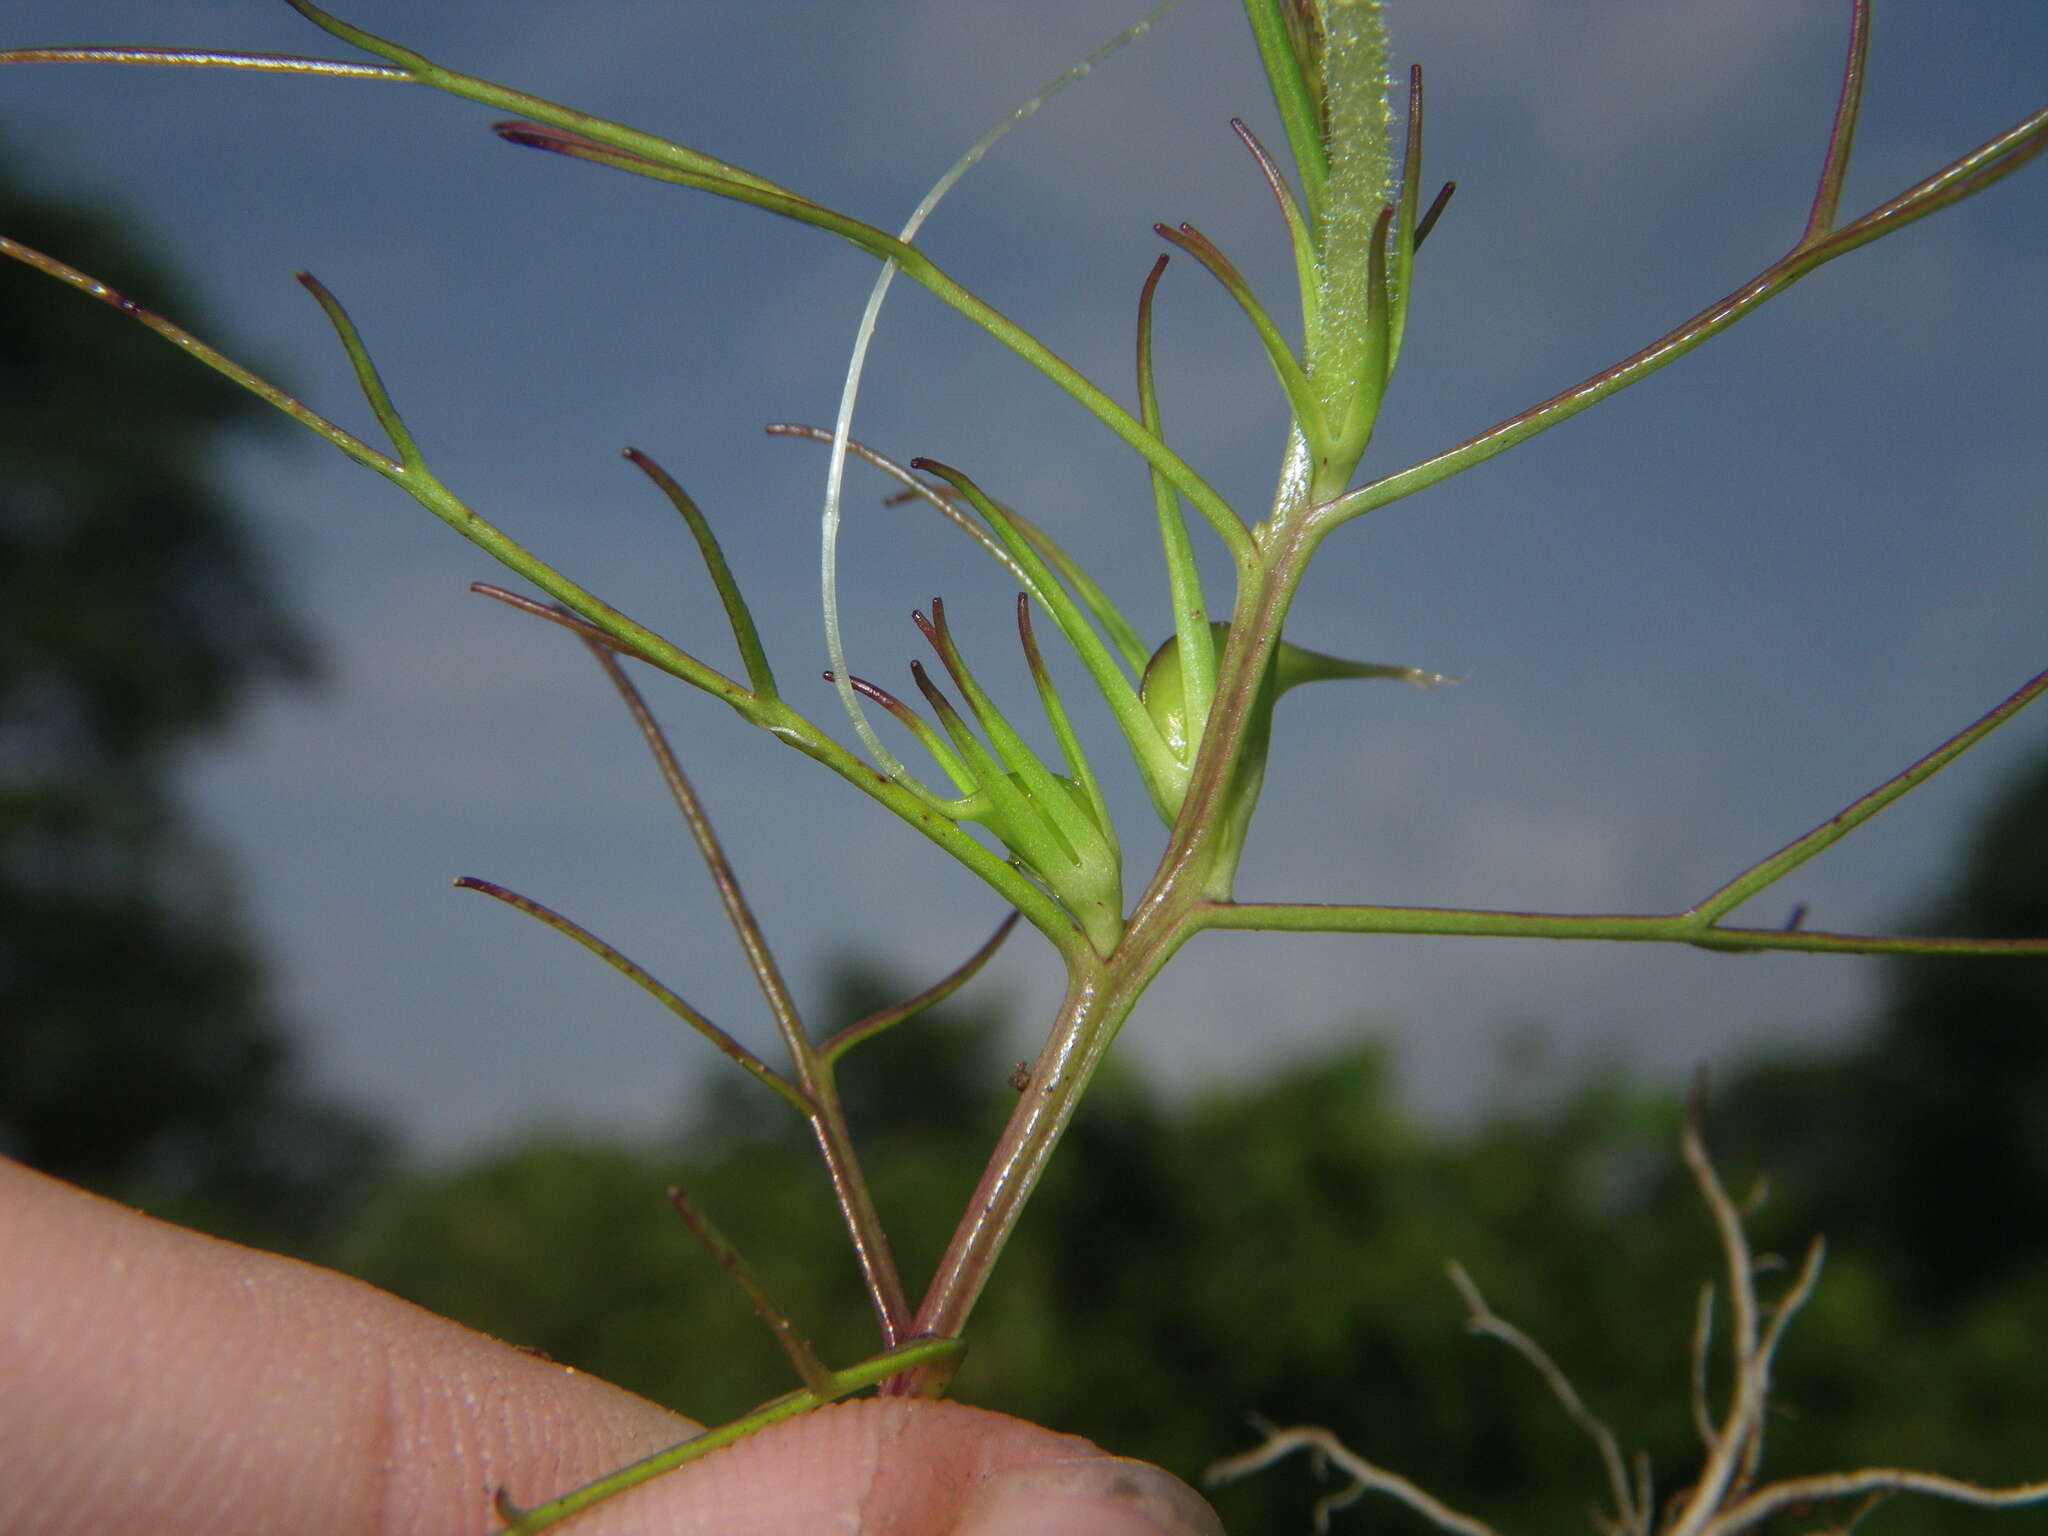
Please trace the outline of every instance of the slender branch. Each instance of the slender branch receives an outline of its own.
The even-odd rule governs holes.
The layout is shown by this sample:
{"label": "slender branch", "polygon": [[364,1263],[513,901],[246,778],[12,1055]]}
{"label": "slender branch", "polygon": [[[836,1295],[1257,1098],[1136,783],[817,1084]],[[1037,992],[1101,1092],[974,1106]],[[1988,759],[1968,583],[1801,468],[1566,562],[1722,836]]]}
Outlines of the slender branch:
{"label": "slender branch", "polygon": [[[967,498],[950,484],[933,486],[909,468],[850,438],[847,452],[898,480],[903,489],[884,499],[891,506],[915,498],[925,502],[972,539],[1041,606],[1050,608],[1046,584],[1012,556],[1003,543],[960,507]],[[1141,671],[1150,652],[1133,627],[1081,565],[1040,526],[1006,504],[997,503],[1004,518],[1069,589],[1074,598],[1101,624],[1110,642],[1135,673]],[[835,440],[829,430],[793,423],[770,423],[765,430],[771,435],[803,439],[829,446]]]}
{"label": "slender branch", "polygon": [[[274,385],[91,276],[1,235],[0,253],[34,267],[129,316],[341,449],[348,457],[394,483],[458,533],[572,611],[584,623],[603,632],[609,647],[632,655],[725,702],[740,715],[839,775],[925,835],[1012,903],[1063,952],[1087,943],[1058,904],[913,791],[877,774],[780,699],[758,696],[601,600],[513,540],[448,490],[423,464],[403,464],[358,439]],[[329,294],[320,302],[348,348],[360,384],[375,378],[367,357],[339,305]],[[396,417],[378,383],[372,409]]]}
{"label": "slender branch", "polygon": [[1320,39],[1320,24],[1312,7],[1290,4],[1290,0],[1248,0],[1245,10],[1300,178],[1310,222],[1320,228],[1323,197],[1329,173],[1325,115],[1327,110],[1321,78]]}
{"label": "slender branch", "polygon": [[[1173,488],[1155,472],[1150,476],[1155,514],[1167,574],[1176,654],[1180,666],[1183,720],[1197,722],[1206,721],[1215,688],[1215,648],[1198,564]],[[1156,260],[1141,287],[1137,316],[1135,361],[1142,420],[1155,431],[1161,431],[1161,413],[1157,397],[1152,345],[1154,299],[1170,258],[1163,252]],[[1150,666],[1149,655],[1139,666],[1141,685]],[[1177,756],[1185,751],[1185,743],[1168,743]],[[1240,135],[1255,146],[1246,129]]]}
{"label": "slender branch", "polygon": [[1246,280],[1222,252],[1194,226],[1184,223],[1177,228],[1158,222],[1153,227],[1158,235],[1194,258],[1224,287],[1250,322],[1303,431],[1313,444],[1323,441],[1329,430],[1325,414],[1301,365],[1275,323]]}
{"label": "slender branch", "polygon": [[1021,773],[1013,780],[1010,768],[976,734],[928,675],[920,662],[911,663],[914,680],[953,743],[978,788],[993,809],[989,821],[1004,843],[1033,868],[1042,872],[1056,871],[1073,862],[1073,848],[1041,811],[1034,795],[1026,792]]}
{"label": "slender branch", "polygon": [[488,582],[472,581],[467,589],[474,594],[486,597],[525,614],[544,620],[566,630],[592,644],[601,645],[619,654],[641,658],[621,641],[557,605],[543,602]]}
{"label": "slender branch", "polygon": [[1294,257],[1304,335],[1310,334],[1316,324],[1320,301],[1320,284],[1315,247],[1308,220],[1295,200],[1281,170],[1254,133],[1241,119],[1233,118],[1230,124],[1233,132],[1251,155],[1277,203]]}
{"label": "slender branch", "polygon": [[1081,564],[1039,524],[1003,504],[1003,513],[1036,553],[1042,557],[1104,631],[1106,638],[1134,677],[1141,675],[1152,649]]}
{"label": "slender branch", "polygon": [[[346,456],[395,484],[456,531],[646,661],[734,706],[758,724],[766,723],[747,708],[756,701],[736,683],[602,601],[518,544],[450,492],[417,457],[396,460],[364,443],[268,381],[91,276],[1,235],[0,253],[37,269],[125,314],[339,448]],[[342,342],[369,406],[403,452],[417,453],[348,316],[330,292],[302,275]]]}
{"label": "slender branch", "polygon": [[558,127],[585,134],[657,164],[683,168],[761,189],[783,191],[776,184],[730,163],[643,132],[436,64],[416,51],[343,21],[308,0],[285,1],[321,30],[389,62],[416,81],[449,94],[496,107],[527,111]]}
{"label": "slender branch", "polygon": [[1439,189],[1428,208],[1423,213],[1415,226],[1414,249],[1419,250],[1441,217],[1457,188],[1455,180],[1448,180]]}
{"label": "slender branch", "polygon": [[[1062,952],[1087,942],[1058,903],[962,829],[946,811],[868,767],[783,700],[760,698],[608,606],[505,537],[445,491],[407,485],[417,499],[500,560],[605,632],[609,649],[631,655],[721,699],[747,720],[838,775],[926,836],[1010,902]],[[504,599],[530,611],[537,610],[508,596]]]}
{"label": "slender branch", "polygon": [[1021,647],[1040,699],[1041,710],[1074,780],[1078,783],[1103,846],[1121,858],[1113,818],[1094,771],[1062,701],[1034,636],[1028,596],[1019,592],[1015,605]]}
{"label": "slender branch", "polygon": [[1023,533],[1017,518],[960,471],[930,457],[913,458],[911,468],[932,473],[949,482],[972,505],[1016,559],[1033,577],[1043,605],[1085,668],[1116,721],[1140,773],[1156,797],[1158,777],[1176,767],[1115,651],[1100,636],[1077,600],[1060,584],[1037,545]]}
{"label": "slender branch", "polygon": [[[851,438],[846,445],[849,453],[897,480],[908,495],[921,499],[974,541],[1019,585],[1043,602],[1043,591],[1031,575],[1015,560],[996,537],[959,507],[956,501],[900,463]],[[830,446],[835,438],[830,430],[796,423],[774,422],[764,428],[769,435],[799,439]],[[890,503],[900,499],[892,495]]]}
{"label": "slender branch", "polygon": [[549,118],[545,127],[523,122],[495,124],[496,131],[510,142],[564,154],[596,164],[722,196],[834,234],[877,258],[895,262],[905,276],[945,303],[1046,376],[1142,458],[1165,475],[1209,523],[1235,559],[1250,559],[1254,540],[1240,517],[1192,466],[1150,432],[1130,412],[1049,347],[952,278],[918,249],[871,225],[835,212],[786,190],[665,164],[593,139],[585,145],[576,134],[554,131]]}
{"label": "slender branch", "polygon": [[378,423],[384,427],[399,456],[399,462],[407,472],[425,472],[423,455],[386,388],[358,329],[334,295],[310,271],[300,270],[294,277],[315,298],[341,341],[359,389]]}
{"label": "slender branch", "polygon": [[793,1062],[806,1055],[810,1047],[796,1005],[713,826],[668,739],[637,688],[610,650],[592,645],[591,652],[629,711],[703,860],[726,915]]}
{"label": "slender branch", "polygon": [[907,276],[1030,363],[1169,479],[1207,519],[1235,558],[1247,558],[1253,548],[1249,531],[1224,499],[1198,473],[1104,391],[1029,333],[946,274],[916,248],[871,225],[838,213],[754,173],[668,140],[440,65],[411,49],[342,21],[307,0],[286,1],[321,29],[387,61],[389,69],[278,56],[147,49],[69,50],[30,49],[0,55],[0,61],[211,65],[389,80],[411,80],[455,96],[536,119],[541,128],[525,123],[499,125],[507,140],[713,193],[825,230],[884,260],[894,260]]}
{"label": "slender branch", "polygon": [[[855,692],[861,697],[882,707],[920,743],[961,792],[960,797],[949,801],[940,799],[923,787],[919,787],[944,814],[956,820],[984,820],[989,797],[979,789],[976,775],[938,732],[906,704],[878,686],[856,675],[849,679]],[[836,682],[836,674],[829,672],[822,675],[826,683]]]}
{"label": "slender branch", "polygon": [[715,830],[665,734],[614,653],[592,643],[590,651],[627,706],[698,849],[788,1053],[809,1122],[877,1318],[885,1348],[902,1342],[911,1310],[890,1245],[852,1142],[829,1063],[811,1043],[793,998]]}

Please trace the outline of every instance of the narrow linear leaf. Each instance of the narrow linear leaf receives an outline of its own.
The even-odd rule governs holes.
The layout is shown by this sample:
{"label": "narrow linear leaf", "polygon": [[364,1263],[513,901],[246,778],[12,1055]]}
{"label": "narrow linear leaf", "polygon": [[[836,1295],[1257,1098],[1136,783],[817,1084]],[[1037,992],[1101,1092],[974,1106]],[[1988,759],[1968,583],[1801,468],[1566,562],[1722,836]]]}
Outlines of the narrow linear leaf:
{"label": "narrow linear leaf", "polygon": [[793,1085],[681,997],[621,952],[564,915],[496,883],[466,875],[453,881],[455,888],[476,891],[523,912],[573,940],[653,997],[742,1069],[808,1117],[809,1106]]}
{"label": "narrow linear leaf", "polygon": [[820,1056],[832,1062],[857,1045],[946,1001],[976,975],[997,952],[1014,928],[1020,914],[1012,911],[968,958],[939,981],[908,999],[870,1014],[830,1036],[820,1047]]}
{"label": "narrow linear leaf", "polygon": [[680,1185],[671,1185],[666,1192],[670,1205],[700,1243],[740,1289],[759,1318],[765,1323],[806,1389],[823,1399],[832,1392],[832,1374],[797,1328],[789,1313],[774,1300],[735,1244],[724,1235],[707,1212],[697,1205]]}
{"label": "narrow linear leaf", "polygon": [[623,451],[625,457],[652,480],[685,520],[722,602],[753,693],[762,698],[777,698],[778,690],[754,619],[708,520],[688,493],[654,459],[631,446]]}
{"label": "narrow linear leaf", "polygon": [[2043,671],[1984,715],[1889,780],[1865,794],[1814,829],[1742,873],[1691,909],[1710,922],[1728,913],[1862,826],[1867,821],[1966,753],[2048,691],[2048,671]]}
{"label": "narrow linear leaf", "polygon": [[1326,441],[1329,431],[1323,406],[1310,385],[1309,379],[1274,321],[1232,263],[1200,232],[1185,222],[1176,229],[1163,223],[1154,225],[1155,232],[1195,258],[1227,290],[1250,321],[1296,419],[1312,446]]}
{"label": "narrow linear leaf", "polygon": [[951,1370],[966,1348],[958,1338],[919,1337],[852,1367],[832,1372],[825,1393],[807,1388],[769,1401],[738,1420],[709,1430],[541,1505],[521,1509],[500,1490],[495,1502],[506,1524],[495,1536],[530,1536],[660,1476],[765,1429],[917,1368]]}

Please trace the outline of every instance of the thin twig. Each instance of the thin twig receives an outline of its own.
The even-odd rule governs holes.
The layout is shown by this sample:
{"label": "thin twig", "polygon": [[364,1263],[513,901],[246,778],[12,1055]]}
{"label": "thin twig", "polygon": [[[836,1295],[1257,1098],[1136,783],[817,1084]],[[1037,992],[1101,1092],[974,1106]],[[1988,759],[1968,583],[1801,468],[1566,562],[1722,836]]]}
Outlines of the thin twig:
{"label": "thin twig", "polygon": [[1700,1528],[1700,1536],[1736,1536],[1788,1506],[1872,1494],[1915,1493],[1981,1508],[2013,1508],[2048,1503],[2048,1481],[1993,1488],[1939,1474],[1895,1468],[1867,1468],[1854,1471],[1789,1479],[1766,1486],[1721,1512]]}
{"label": "thin twig", "polygon": [[1755,1365],[1758,1411],[1745,1446],[1735,1480],[1722,1500],[1743,1496],[1753,1484],[1763,1455],[1772,1367],[1786,1328],[1810,1297],[1819,1279],[1825,1255],[1825,1241],[1817,1235],[1810,1243],[1800,1271],[1792,1286],[1773,1306],[1758,1347]]}
{"label": "thin twig", "polygon": [[1708,1395],[1708,1360],[1712,1337],[1716,1290],[1710,1281],[1700,1287],[1690,1354],[1691,1368],[1691,1407],[1693,1420],[1703,1446],[1710,1449],[1713,1443],[1714,1431]]}
{"label": "thin twig", "polygon": [[1316,1531],[1327,1531],[1329,1512],[1371,1491],[1386,1494],[1409,1507],[1442,1529],[1463,1536],[1500,1536],[1493,1526],[1453,1509],[1406,1478],[1370,1463],[1350,1450],[1329,1431],[1317,1426],[1300,1426],[1283,1429],[1267,1429],[1264,1444],[1209,1466],[1203,1480],[1212,1487],[1257,1472],[1298,1450],[1309,1449],[1352,1476],[1355,1487],[1317,1504]]}
{"label": "thin twig", "polygon": [[[1750,1490],[1760,1462],[1773,1359],[1791,1323],[1817,1287],[1826,1249],[1816,1237],[1790,1287],[1766,1312],[1758,1306],[1755,1263],[1741,1215],[1712,1165],[1701,1131],[1704,1083],[1696,1082],[1684,1121],[1683,1151],[1697,1188],[1714,1217],[1731,1290],[1733,1381],[1730,1407],[1718,1429],[1711,1421],[1706,1402],[1706,1363],[1712,1331],[1714,1287],[1702,1288],[1691,1347],[1693,1415],[1709,1454],[1699,1481],[1673,1498],[1670,1516],[1659,1525],[1660,1536],[1738,1536],[1790,1507],[1861,1498],[1865,1504],[1834,1530],[1843,1536],[1880,1503],[1895,1493],[1914,1493],[1987,1509],[2048,1504],[2048,1481],[1993,1488],[1940,1474],[1886,1467],[1791,1478]],[[1464,1269],[1452,1263],[1450,1273],[1470,1311],[1469,1330],[1500,1338],[1535,1367],[1569,1414],[1599,1445],[1619,1517],[1593,1516],[1596,1527],[1615,1536],[1649,1536],[1657,1515],[1646,1457],[1638,1456],[1631,1490],[1612,1434],[1588,1412],[1563,1373],[1534,1340],[1493,1313]],[[1312,1425],[1282,1431],[1263,1424],[1264,1444],[1212,1466],[1207,1481],[1221,1482],[1264,1468],[1296,1449],[1309,1448],[1351,1474],[1357,1486],[1317,1505],[1319,1531],[1329,1511],[1370,1491],[1385,1492],[1460,1536],[1493,1536],[1490,1528],[1445,1506],[1413,1484],[1358,1457],[1326,1430]]]}
{"label": "thin twig", "polygon": [[1492,1312],[1476,1284],[1455,1260],[1447,1265],[1447,1272],[1468,1307],[1467,1332],[1496,1337],[1521,1356],[1538,1372],[1570,1417],[1594,1443],[1602,1463],[1620,1524],[1629,1531],[1639,1528],[1643,1513],[1636,1505],[1625,1461],[1613,1432],[1587,1408],[1563,1371],[1532,1337]]}
{"label": "thin twig", "polygon": [[1842,82],[1815,196],[1800,244],[1814,244],[1832,231],[1849,165],[1865,80],[1870,21],[1869,0],[1853,0],[1851,26]]}
{"label": "thin twig", "polygon": [[1739,1490],[1755,1464],[1768,1392],[1769,1356],[1759,1342],[1759,1311],[1755,1286],[1755,1262],[1739,1210],[1729,1197],[1706,1149],[1701,1127],[1705,1100],[1705,1074],[1696,1075],[1687,1103],[1681,1137],[1682,1156],[1714,1221],[1726,1273],[1730,1315],[1729,1349],[1732,1372],[1729,1403],[1721,1423],[1709,1441],[1707,1460],[1684,1505],[1668,1529],[1668,1536],[1696,1536],[1703,1524]]}

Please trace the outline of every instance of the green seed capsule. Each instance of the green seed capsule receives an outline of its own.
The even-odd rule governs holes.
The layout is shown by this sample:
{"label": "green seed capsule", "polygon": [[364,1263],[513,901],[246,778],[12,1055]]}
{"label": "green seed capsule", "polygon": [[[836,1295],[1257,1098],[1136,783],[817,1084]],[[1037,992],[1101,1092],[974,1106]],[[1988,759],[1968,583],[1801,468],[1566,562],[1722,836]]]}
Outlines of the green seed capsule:
{"label": "green seed capsule", "polygon": [[[1169,637],[1152,655],[1142,675],[1139,692],[1150,718],[1170,751],[1183,763],[1191,760],[1196,732],[1192,741],[1188,722],[1180,651],[1177,637]],[[1223,621],[1210,624],[1211,642],[1219,652],[1228,636],[1229,625]]]}

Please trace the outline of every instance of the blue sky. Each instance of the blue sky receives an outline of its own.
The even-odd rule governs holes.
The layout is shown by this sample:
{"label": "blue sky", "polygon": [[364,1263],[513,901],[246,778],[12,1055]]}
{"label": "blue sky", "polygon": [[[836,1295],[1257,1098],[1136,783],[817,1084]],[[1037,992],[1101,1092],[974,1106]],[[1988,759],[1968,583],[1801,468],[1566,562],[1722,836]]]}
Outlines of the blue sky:
{"label": "blue sky", "polygon": [[[1466,675],[1432,695],[1375,684],[1290,698],[1241,896],[1628,911],[1682,907],[1909,762],[2048,664],[2043,236],[2048,174],[2040,169],[1827,269],[1700,354],[1505,458],[1345,530],[1312,574],[1289,632],[1304,645]],[[132,210],[206,303],[214,338],[347,424],[366,427],[337,350],[290,273],[309,266],[350,306],[438,473],[486,515],[635,616],[722,661],[720,618],[673,517],[617,453],[640,446],[687,484],[719,527],[798,703],[829,720],[814,576],[822,454],[759,435],[767,419],[829,420],[871,265],[854,251],[761,214],[500,144],[483,110],[417,89],[180,71],[19,69],[0,74],[0,142],[41,181]],[[314,1072],[445,1154],[563,1121],[655,1126],[683,1101],[709,1053],[571,946],[447,881],[471,873],[511,885],[597,928],[746,1039],[768,1044],[763,1013],[660,787],[600,679],[564,636],[464,593],[490,566],[394,491],[309,438],[240,443],[222,464],[329,650],[329,685],[263,705],[191,767],[192,802],[231,849]],[[1425,254],[1404,359],[1367,470],[1396,469],[1596,370],[1747,279],[1799,232],[1826,128],[1848,6],[1829,0],[1441,0],[1391,10],[1396,56],[1430,71],[1429,174],[1461,189]],[[892,226],[965,144],[1142,7],[976,0],[763,0],[753,5],[363,0],[345,14],[450,63],[677,138]],[[1352,1035],[1393,1041],[1416,1104],[1453,1115],[1517,1091],[1502,1044],[1540,1026],[1560,1057],[1667,1077],[1763,1042],[1834,1038],[1868,1011],[1880,973],[1857,961],[1515,943],[1222,936],[1191,946],[1126,1032],[1124,1049],[1173,1089],[1199,1087]],[[1268,197],[1226,128],[1234,114],[1281,142],[1235,4],[1194,0],[1008,139],[938,212],[922,242],[946,267],[1126,397],[1135,296],[1165,220],[1204,229],[1282,311],[1289,272]],[[656,685],[655,696],[806,999],[839,957],[878,955],[920,983],[961,957],[1001,915],[982,888],[862,800],[708,701]],[[947,311],[905,289],[886,312],[857,431],[890,453],[945,458],[1054,529],[1151,630],[1165,628],[1144,476],[1069,404]],[[2048,15],[2036,0],[1982,0],[1964,27],[1933,0],[1881,4],[1849,210],[1877,203],[2038,106]],[[1189,262],[1175,262],[1157,316],[1169,435],[1253,518],[1269,489],[1283,424],[1276,390],[1239,315]],[[1951,840],[2048,738],[2047,715],[2022,722],[1758,905],[1765,923],[1804,901],[1816,927],[1893,928],[1937,887]],[[888,682],[921,650],[906,615],[936,594],[1007,685],[1009,592],[968,547],[855,481],[843,568],[856,670]],[[159,44],[334,54],[326,38],[267,0],[13,0],[5,42]],[[1051,957],[1024,937],[970,997],[1023,1024],[1055,995]],[[1159,829],[1126,785],[1127,861],[1138,884]]]}

